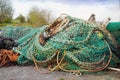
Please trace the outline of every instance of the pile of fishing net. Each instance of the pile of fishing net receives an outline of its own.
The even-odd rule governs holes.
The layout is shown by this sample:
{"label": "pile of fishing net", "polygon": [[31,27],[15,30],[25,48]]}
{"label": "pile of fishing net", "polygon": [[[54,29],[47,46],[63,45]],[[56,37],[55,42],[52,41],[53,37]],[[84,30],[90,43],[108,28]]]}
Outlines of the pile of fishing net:
{"label": "pile of fishing net", "polygon": [[117,67],[116,66],[118,65],[116,64],[120,62],[120,50],[119,52],[120,46],[119,48],[120,42],[120,22],[110,22],[107,26],[103,25],[98,25],[98,24],[87,21],[69,16],[63,16],[65,17],[60,17],[55,20],[52,24],[44,26],[38,28],[26,27],[19,27],[21,26],[11,27],[13,26],[3,27],[1,30],[1,36],[8,37],[15,39],[19,44],[19,46],[13,48],[14,51],[20,54],[17,60],[18,64],[24,64],[26,65],[30,63],[45,64],[43,65],[48,66],[51,71],[57,70],[58,68],[61,70],[68,72],[74,72],[78,73],[83,72],[95,72],[100,71],[104,69],[109,66]]}

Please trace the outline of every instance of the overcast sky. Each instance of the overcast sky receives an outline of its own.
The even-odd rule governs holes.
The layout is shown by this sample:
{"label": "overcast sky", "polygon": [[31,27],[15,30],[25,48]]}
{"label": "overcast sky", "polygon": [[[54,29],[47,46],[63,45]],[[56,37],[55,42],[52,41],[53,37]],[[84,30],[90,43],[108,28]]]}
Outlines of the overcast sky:
{"label": "overcast sky", "polygon": [[61,15],[59,14],[65,13],[70,15],[76,17],[84,19],[88,19],[88,18],[93,12],[96,16],[96,19],[100,21],[104,20],[108,17],[111,17],[112,20],[110,21],[120,21],[120,9],[119,0],[11,0],[14,8],[14,18],[20,14],[21,13],[25,16],[27,16],[28,13],[31,8],[31,7],[36,6],[41,9],[46,9],[51,12],[54,16],[55,18],[59,16]]}

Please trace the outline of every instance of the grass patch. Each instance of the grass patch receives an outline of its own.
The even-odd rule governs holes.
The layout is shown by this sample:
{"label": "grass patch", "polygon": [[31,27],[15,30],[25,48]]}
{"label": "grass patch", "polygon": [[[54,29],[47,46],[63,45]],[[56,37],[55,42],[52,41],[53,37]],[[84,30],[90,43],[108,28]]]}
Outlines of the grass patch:
{"label": "grass patch", "polygon": [[60,78],[59,80],[64,80],[64,78]]}

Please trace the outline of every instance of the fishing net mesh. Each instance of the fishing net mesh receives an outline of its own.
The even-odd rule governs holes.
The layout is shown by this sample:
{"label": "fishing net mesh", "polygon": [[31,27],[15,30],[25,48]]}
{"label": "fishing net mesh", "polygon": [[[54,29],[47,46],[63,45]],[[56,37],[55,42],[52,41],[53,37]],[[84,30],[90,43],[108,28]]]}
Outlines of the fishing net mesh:
{"label": "fishing net mesh", "polygon": [[[111,51],[110,46],[106,40],[105,41],[104,36],[99,28],[101,27],[96,24],[95,24],[79,19],[68,16],[66,17],[69,21],[58,33],[53,36],[49,38],[44,46],[40,44],[39,39],[40,34],[44,33],[46,29],[49,26],[38,27],[40,28],[24,27],[19,27],[21,26],[13,27],[5,27],[1,29],[1,36],[8,37],[10,37],[16,40],[19,44],[19,46],[12,49],[15,51],[19,53],[20,53],[20,55],[17,61],[20,64],[24,64],[34,60],[38,63],[47,63],[47,62],[56,60],[56,66],[51,70],[55,70],[57,65],[61,70],[66,71],[72,72],[74,71],[78,72],[83,71],[83,72],[88,71],[93,72],[102,70],[108,66],[108,65],[115,66],[116,63],[120,61],[119,60]],[[120,26],[118,28],[118,25],[120,25],[120,22],[119,23],[109,23],[107,27],[107,28],[115,37],[120,44]]]}

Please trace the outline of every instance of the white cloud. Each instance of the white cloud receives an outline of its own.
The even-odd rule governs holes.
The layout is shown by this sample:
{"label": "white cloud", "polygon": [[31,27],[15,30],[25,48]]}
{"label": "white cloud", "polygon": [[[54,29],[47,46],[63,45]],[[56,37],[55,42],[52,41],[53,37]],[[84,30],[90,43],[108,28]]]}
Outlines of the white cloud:
{"label": "white cloud", "polygon": [[60,3],[48,1],[43,2],[41,1],[26,1],[12,0],[15,11],[15,13],[14,17],[18,16],[21,13],[26,16],[27,16],[27,15],[29,11],[32,6],[38,6],[39,8],[51,10],[52,14],[53,12],[54,17],[57,17],[61,15],[59,14],[65,13],[70,15],[76,17],[84,19],[88,19],[88,18],[93,12],[96,16],[96,19],[101,21],[102,20],[106,19],[107,17],[111,17],[112,19],[112,21],[120,21],[120,14],[119,7],[116,5],[107,4],[99,5],[100,4],[92,5],[84,5],[86,4],[80,5],[67,5]]}

